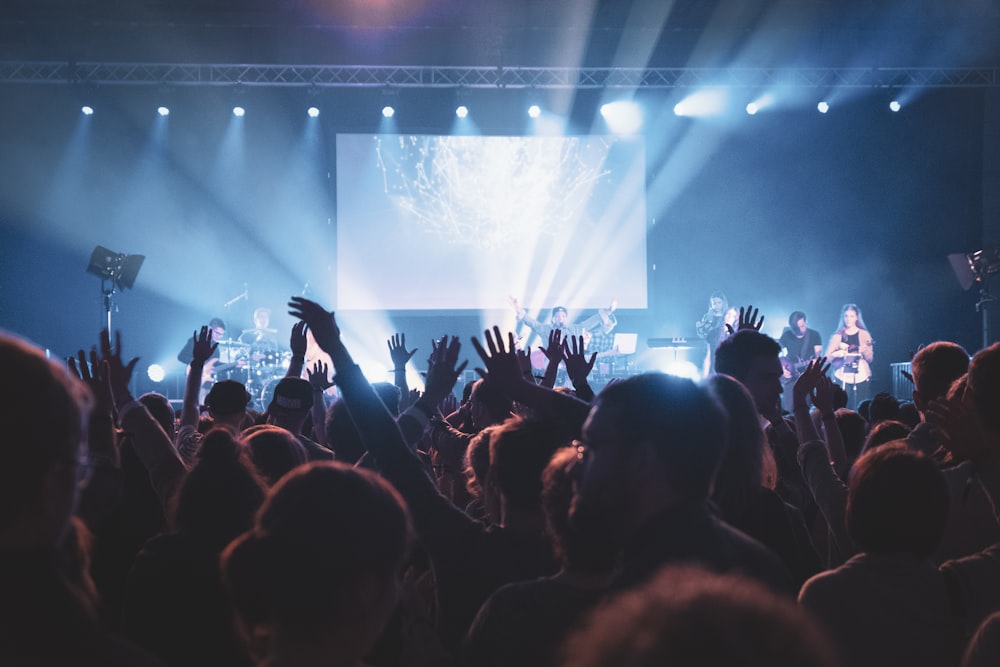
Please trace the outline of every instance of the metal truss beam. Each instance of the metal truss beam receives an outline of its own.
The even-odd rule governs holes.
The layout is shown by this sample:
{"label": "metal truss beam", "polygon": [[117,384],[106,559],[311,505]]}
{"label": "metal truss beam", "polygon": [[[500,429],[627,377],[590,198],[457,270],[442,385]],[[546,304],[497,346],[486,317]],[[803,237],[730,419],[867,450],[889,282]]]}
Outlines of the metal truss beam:
{"label": "metal truss beam", "polygon": [[246,64],[213,64],[19,61],[0,63],[0,83],[86,83],[104,85],[251,86],[272,87],[365,88],[419,88],[656,89],[698,87],[716,85],[735,87],[818,87],[895,88],[915,87],[932,88],[1000,88],[1000,68],[568,68],[516,67],[357,66]]}

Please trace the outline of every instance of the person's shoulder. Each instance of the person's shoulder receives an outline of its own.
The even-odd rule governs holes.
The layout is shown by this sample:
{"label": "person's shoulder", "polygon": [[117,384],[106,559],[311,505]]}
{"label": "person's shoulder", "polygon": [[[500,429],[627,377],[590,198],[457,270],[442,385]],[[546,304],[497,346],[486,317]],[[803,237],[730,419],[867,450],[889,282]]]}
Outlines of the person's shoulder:
{"label": "person's shoulder", "polygon": [[842,578],[838,570],[828,570],[814,575],[804,582],[800,590],[798,596],[799,603],[806,606],[824,601],[831,593],[836,591],[840,586],[840,582]]}

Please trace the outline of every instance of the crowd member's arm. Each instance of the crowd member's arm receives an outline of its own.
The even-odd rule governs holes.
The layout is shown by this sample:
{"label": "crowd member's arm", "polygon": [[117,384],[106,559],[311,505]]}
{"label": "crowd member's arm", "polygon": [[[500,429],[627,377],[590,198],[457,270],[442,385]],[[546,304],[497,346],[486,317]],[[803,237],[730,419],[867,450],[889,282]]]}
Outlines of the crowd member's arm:
{"label": "crowd member's arm", "polygon": [[836,417],[833,405],[833,383],[827,375],[829,364],[825,359],[819,358],[810,362],[793,386],[793,408],[796,431],[799,442],[822,440],[810,413],[809,400],[815,406],[822,416],[830,460],[838,474],[843,478],[846,474],[848,465],[842,437],[836,422]]}
{"label": "crowd member's arm", "polygon": [[555,419],[565,425],[579,437],[579,432],[589,412],[590,405],[572,396],[543,387],[527,381],[523,377],[514,347],[514,334],[508,334],[508,343],[505,349],[499,327],[494,327],[492,333],[488,330],[484,332],[485,348],[474,337],[471,342],[487,368],[476,368],[478,373],[492,382],[511,399],[533,409],[539,414]]}
{"label": "crowd member's arm", "polygon": [[[823,442],[811,418],[808,402],[810,398],[819,410],[832,410],[832,387],[826,373],[830,365],[823,359],[816,359],[809,364],[793,385],[793,410],[798,439],[803,444],[799,447],[797,459],[807,486],[819,510],[827,524],[830,537],[837,560],[843,560],[856,551],[846,531],[844,522],[847,498],[847,488],[838,472],[840,468],[833,454]],[[843,459],[843,449],[841,441],[840,454]],[[836,430],[835,419],[832,428]]]}
{"label": "crowd member's arm", "polygon": [[121,334],[116,332],[116,346],[112,348],[106,329],[101,336],[102,362],[106,365],[110,390],[117,408],[121,428],[127,434],[131,434],[137,456],[149,473],[153,488],[165,510],[186,473],[186,467],[172,444],[168,435],[143,405],[133,398],[129,389],[129,383],[139,357],[134,358],[126,365],[121,359]]}
{"label": "crowd member's arm", "polygon": [[408,351],[406,349],[405,338],[405,334],[401,333],[395,333],[387,342],[389,353],[393,364],[394,374],[394,385],[400,389],[401,401],[405,401],[407,407],[413,403],[408,396],[410,395],[406,374],[406,367],[413,355],[417,352],[418,348]]}
{"label": "crowd member's arm", "polygon": [[557,377],[559,367],[563,359],[562,344],[562,332],[558,329],[553,329],[549,332],[548,341],[548,347],[538,347],[545,356],[547,360],[545,372],[541,381],[539,384],[544,387],[554,388]]}
{"label": "crowd member's arm", "polygon": [[326,407],[324,399],[325,391],[333,385],[329,378],[329,367],[321,360],[317,360],[311,370],[307,371],[308,380],[312,388],[313,401],[311,412],[313,427],[313,435],[318,443],[328,447],[328,440],[325,423],[326,413]]}
{"label": "crowd member's arm", "polygon": [[114,403],[108,382],[106,365],[98,358],[97,349],[93,348],[90,353],[89,367],[86,354],[82,349],[78,353],[79,364],[72,356],[68,360],[69,368],[73,374],[90,387],[94,400],[94,405],[90,418],[88,433],[88,454],[90,469],[90,478],[81,493],[76,513],[92,531],[120,502],[123,490],[123,481],[113,415]]}
{"label": "crowd member's arm", "polygon": [[217,348],[217,344],[212,343],[210,328],[206,326],[202,326],[199,332],[194,332],[192,339],[193,341],[192,358],[186,381],[181,413],[178,427],[188,426],[196,429],[199,423],[200,411],[198,403],[202,380],[202,373],[205,363],[211,356]]}
{"label": "crowd member's arm", "polygon": [[203,326],[193,337],[192,359],[186,383],[182,409],[174,444],[177,452],[186,465],[190,465],[193,461],[200,442],[200,435],[197,431],[200,417],[199,398],[204,367],[206,362],[216,350],[217,344],[212,342],[211,331],[208,326]]}
{"label": "crowd member's arm", "polygon": [[305,362],[305,356],[307,348],[306,324],[302,322],[298,322],[292,326],[290,337],[290,348],[292,355],[289,366],[284,377],[295,378],[301,378]]}
{"label": "crowd member's arm", "polygon": [[[472,522],[439,493],[416,454],[408,447],[396,422],[353,360],[342,340],[333,315],[314,302],[300,297],[293,297],[289,304],[290,314],[306,322],[320,347],[330,355],[335,371],[335,380],[349,414],[370,453],[375,459],[382,474],[394,484],[410,505],[419,530],[432,532],[441,530],[442,516],[451,516],[450,524]],[[432,363],[428,370],[424,396],[426,403],[417,402],[416,410],[435,405],[443,394],[449,392],[466,364],[454,367],[460,346],[454,338],[449,346],[442,345],[432,353]],[[450,509],[462,517],[451,514]]]}
{"label": "crowd member's arm", "polygon": [[818,380],[811,396],[813,404],[819,413],[822,421],[827,446],[831,461],[837,473],[842,479],[846,479],[850,465],[847,456],[842,435],[836,417],[834,402],[833,382],[825,372]]}
{"label": "crowd member's arm", "polygon": [[582,336],[571,336],[570,340],[564,341],[562,350],[568,375],[575,389],[577,398],[590,403],[593,399],[595,394],[587,379],[594,366],[597,356],[596,352],[592,354],[588,360],[584,352],[584,341]]}

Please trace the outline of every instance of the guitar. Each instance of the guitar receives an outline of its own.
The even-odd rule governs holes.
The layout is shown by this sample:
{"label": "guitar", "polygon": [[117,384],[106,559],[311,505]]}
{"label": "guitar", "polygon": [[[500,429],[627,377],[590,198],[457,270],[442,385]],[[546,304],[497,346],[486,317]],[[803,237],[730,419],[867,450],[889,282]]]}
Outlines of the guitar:
{"label": "guitar", "polygon": [[802,372],[814,359],[809,359],[793,361],[787,357],[780,357],[779,359],[783,368],[782,383],[784,385],[792,384],[802,373]]}

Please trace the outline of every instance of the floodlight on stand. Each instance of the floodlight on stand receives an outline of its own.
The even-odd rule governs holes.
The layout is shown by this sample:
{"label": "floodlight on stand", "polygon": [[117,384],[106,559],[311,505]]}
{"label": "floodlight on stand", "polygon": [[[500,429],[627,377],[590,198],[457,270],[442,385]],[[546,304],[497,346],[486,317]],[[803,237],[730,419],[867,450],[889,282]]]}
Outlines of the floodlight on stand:
{"label": "floodlight on stand", "polygon": [[[91,274],[100,277],[102,282],[101,286],[108,331],[111,332],[111,313],[113,309],[113,297],[118,289],[128,289],[132,288],[145,257],[141,255],[131,255],[115,252],[101,246],[96,246],[91,256],[89,265],[86,271]],[[104,286],[109,280],[110,288]]]}
{"label": "floodlight on stand", "polygon": [[963,290],[968,290],[975,284],[979,284],[980,298],[976,305],[976,311],[982,314],[983,348],[989,347],[991,341],[990,322],[988,310],[991,304],[995,299],[989,292],[989,278],[1000,271],[1000,251],[993,247],[984,248],[967,254],[955,253],[947,256],[953,271]]}

